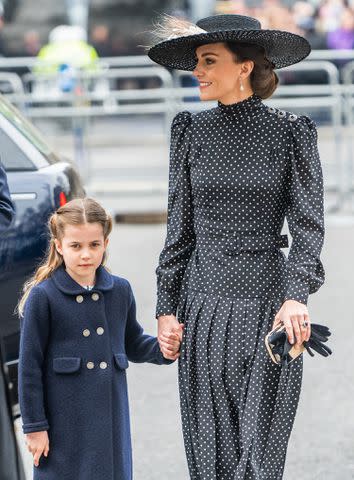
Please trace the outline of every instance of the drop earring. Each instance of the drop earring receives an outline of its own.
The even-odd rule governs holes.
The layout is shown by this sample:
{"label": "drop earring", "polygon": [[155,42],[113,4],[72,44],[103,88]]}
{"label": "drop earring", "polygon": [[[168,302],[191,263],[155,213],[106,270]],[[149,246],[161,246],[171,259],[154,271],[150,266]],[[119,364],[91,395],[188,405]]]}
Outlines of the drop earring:
{"label": "drop earring", "polygon": [[243,91],[244,91],[244,85],[243,87],[241,76],[240,79],[240,90]]}

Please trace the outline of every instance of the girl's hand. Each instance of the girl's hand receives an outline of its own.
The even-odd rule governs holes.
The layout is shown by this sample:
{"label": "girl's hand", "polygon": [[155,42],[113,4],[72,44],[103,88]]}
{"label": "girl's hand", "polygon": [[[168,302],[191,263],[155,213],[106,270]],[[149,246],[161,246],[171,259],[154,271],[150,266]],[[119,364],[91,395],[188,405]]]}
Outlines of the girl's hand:
{"label": "girl's hand", "polygon": [[305,341],[309,340],[311,333],[311,326],[307,306],[295,300],[286,300],[276,315],[273,325],[273,330],[277,325],[282,324],[285,326],[289,342],[294,345],[295,341],[300,346]]}
{"label": "girl's hand", "polygon": [[178,328],[174,327],[171,333],[162,332],[159,338],[159,343],[161,351],[165,358],[171,359],[171,355],[176,360],[180,355],[179,351],[180,349],[182,338],[182,334],[184,325],[180,323]]}
{"label": "girl's hand", "polygon": [[29,451],[33,456],[34,465],[37,467],[39,466],[39,461],[42,454],[46,457],[48,456],[49,448],[49,440],[47,431],[41,431],[29,433],[25,435],[26,440],[26,444]]}
{"label": "girl's hand", "polygon": [[[179,353],[175,354],[172,354],[173,350],[172,351],[167,349],[165,344],[166,342],[166,338],[162,336],[162,334],[166,335],[173,334],[173,335],[178,334],[181,342],[182,338],[183,324],[179,323],[175,315],[164,315],[158,317],[158,339],[160,346],[161,351],[163,355],[166,359],[175,360],[179,357]],[[172,339],[168,339],[173,341]]]}

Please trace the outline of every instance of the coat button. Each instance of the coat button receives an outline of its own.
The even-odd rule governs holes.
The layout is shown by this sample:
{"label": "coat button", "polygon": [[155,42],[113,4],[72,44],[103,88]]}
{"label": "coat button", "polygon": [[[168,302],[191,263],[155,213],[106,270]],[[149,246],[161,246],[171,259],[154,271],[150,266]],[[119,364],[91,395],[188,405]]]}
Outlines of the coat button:
{"label": "coat button", "polygon": [[273,107],[269,107],[268,110],[269,113],[275,113],[276,111],[277,110]]}
{"label": "coat button", "polygon": [[88,369],[93,369],[94,367],[94,363],[92,362],[87,362],[87,365],[86,365]]}
{"label": "coat button", "polygon": [[100,365],[101,370],[102,369],[106,369],[108,365],[107,364],[106,362],[101,362]]}
{"label": "coat button", "polygon": [[91,297],[92,299],[92,300],[96,301],[99,300],[99,294],[97,293],[93,293]]}
{"label": "coat button", "polygon": [[286,116],[286,112],[282,110],[279,110],[277,115],[278,115],[279,118],[282,118]]}
{"label": "coat button", "polygon": [[89,329],[85,329],[84,331],[83,329],[83,333],[82,331],[84,337],[88,337],[90,335],[90,331]]}
{"label": "coat button", "polygon": [[102,335],[104,333],[104,329],[102,327],[98,327],[96,331],[98,335]]}
{"label": "coat button", "polygon": [[298,117],[297,116],[296,114],[293,114],[289,115],[289,120],[292,122],[296,121]]}
{"label": "coat button", "polygon": [[78,303],[82,303],[84,299],[82,295],[78,295],[77,297],[76,295],[76,300]]}

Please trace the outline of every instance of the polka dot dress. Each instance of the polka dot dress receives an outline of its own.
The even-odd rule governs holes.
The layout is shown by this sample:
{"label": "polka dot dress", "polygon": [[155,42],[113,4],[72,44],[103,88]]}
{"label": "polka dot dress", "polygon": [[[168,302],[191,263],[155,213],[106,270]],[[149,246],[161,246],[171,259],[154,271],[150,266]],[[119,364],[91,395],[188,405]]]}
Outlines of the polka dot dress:
{"label": "polka dot dress", "polygon": [[[282,479],[287,446],[295,415],[301,386],[302,356],[298,357],[290,366],[282,368],[272,363],[266,351],[264,340],[282,303],[289,298],[306,304],[309,294],[317,291],[324,281],[324,272],[320,257],[324,237],[322,172],[317,146],[317,130],[311,119],[268,107],[254,94],[243,101],[230,105],[219,103],[216,108],[195,114],[181,112],[174,118],[171,135],[167,236],[157,269],[158,297],[156,315],[177,314],[179,321],[185,323],[179,368],[179,381],[183,434],[191,480],[278,480]],[[281,249],[288,246],[288,238],[280,233],[286,216],[292,240],[288,258]]]}

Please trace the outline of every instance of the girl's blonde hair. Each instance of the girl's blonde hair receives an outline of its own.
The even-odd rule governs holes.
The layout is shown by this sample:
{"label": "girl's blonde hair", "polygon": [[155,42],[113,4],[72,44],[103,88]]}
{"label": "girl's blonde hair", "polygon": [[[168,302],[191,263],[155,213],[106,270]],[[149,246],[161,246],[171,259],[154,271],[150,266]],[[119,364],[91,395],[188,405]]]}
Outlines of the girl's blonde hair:
{"label": "girl's blonde hair", "polygon": [[[63,257],[57,250],[55,244],[55,240],[61,241],[64,235],[65,225],[82,225],[86,223],[98,223],[102,225],[104,238],[106,241],[112,229],[112,218],[98,202],[91,198],[79,198],[70,201],[61,207],[51,215],[48,221],[48,228],[50,235],[49,245],[44,259],[32,277],[24,284],[23,291],[23,295],[16,308],[17,313],[22,317],[24,310],[24,306],[32,288],[36,285],[50,277],[55,270],[63,264]],[[105,265],[106,255],[105,251],[101,265]]]}

